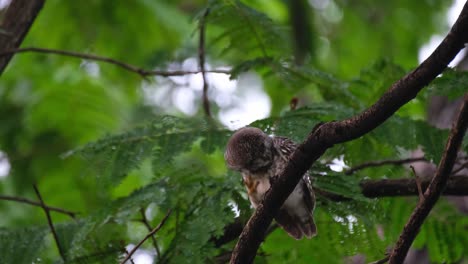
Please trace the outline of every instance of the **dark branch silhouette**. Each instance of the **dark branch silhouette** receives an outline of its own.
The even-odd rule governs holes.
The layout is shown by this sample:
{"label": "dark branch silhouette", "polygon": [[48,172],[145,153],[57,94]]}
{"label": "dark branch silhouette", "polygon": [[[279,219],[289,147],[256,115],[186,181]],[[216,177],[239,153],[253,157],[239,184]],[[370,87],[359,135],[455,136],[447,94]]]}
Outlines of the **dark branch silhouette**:
{"label": "dark branch silhouette", "polygon": [[56,244],[60,255],[63,261],[66,263],[66,257],[64,252],[59,241],[59,239],[55,229],[53,223],[49,210],[45,204],[40,193],[38,188],[35,183],[34,185],[33,183],[33,187],[36,194],[41,204],[42,209],[43,208],[47,218],[47,221],[52,233]]}
{"label": "dark branch silhouette", "polygon": [[128,260],[131,258],[131,257],[136,251],[147,239],[151,237],[162,228],[166,221],[170,215],[172,211],[172,209],[170,209],[166,214],[157,227],[156,227],[143,238],[127,255],[121,263],[122,264],[123,264]]}
{"label": "dark branch silhouette", "polygon": [[[43,207],[41,203],[25,198],[12,196],[4,195],[0,195],[0,200],[11,201],[27,204],[40,207]],[[46,205],[46,207],[49,211],[53,211],[64,214],[68,215],[72,218],[75,218],[78,213],[63,209]]]}
{"label": "dark branch silhouette", "polygon": [[[18,53],[32,52],[49,54],[53,54],[77,58],[103,62],[115,65],[130,72],[138,74],[142,77],[153,76],[163,76],[161,77],[179,76],[193,74],[197,74],[202,71],[174,71],[152,70],[146,70],[130,64],[114,59],[97,55],[70,51],[52,49],[33,47],[27,47],[23,48],[11,49],[0,51],[0,58],[6,56]],[[230,70],[212,70],[204,72],[215,73],[230,74]]]}
{"label": "dark branch silhouette", "polygon": [[206,19],[209,14],[210,10],[211,9],[207,8],[204,13],[199,23],[199,45],[198,50],[199,64],[199,68],[202,75],[203,81],[203,105],[204,111],[206,116],[211,117],[210,104],[209,105],[208,92],[208,87],[209,87],[205,69],[205,40],[206,22],[205,24]]}
{"label": "dark branch silhouette", "polygon": [[[45,1],[46,0],[13,0],[7,10],[3,18],[0,28],[4,33],[0,35],[0,53],[6,50],[10,50],[19,47],[34,21],[41,9]],[[0,76],[8,64],[13,54],[11,53],[0,57]]]}
{"label": "dark branch silhouette", "polygon": [[371,131],[383,123],[401,107],[417,96],[419,91],[439,75],[464,46],[468,39],[468,4],[465,4],[459,18],[443,41],[430,56],[414,70],[393,84],[385,94],[374,104],[363,112],[349,119],[321,124],[313,130],[306,140],[299,146],[293,154],[288,164],[277,180],[266,194],[262,203],[256,210],[248,222],[240,236],[232,255],[231,263],[252,263],[258,249],[266,234],[267,229],[280,207],[295,187],[302,176],[310,167],[326,150],[334,145],[352,140],[362,136]]}
{"label": "dark branch silhouette", "polygon": [[453,174],[455,174],[459,172],[468,167],[468,162],[464,162],[466,163],[461,164],[458,168],[453,170],[452,173]]}
{"label": "dark branch silhouette", "polygon": [[[420,201],[411,215],[400,236],[390,256],[389,263],[394,264],[403,263],[409,249],[412,243],[416,237],[421,226],[442,193],[446,186],[457,157],[457,154],[468,126],[468,94],[466,94],[457,119],[453,126],[441,160],[436,173],[424,194],[424,199]],[[467,8],[468,3],[465,7]]]}
{"label": "dark branch silhouette", "polygon": [[[140,213],[142,217],[141,221],[145,226],[148,230],[150,233],[152,229],[152,228],[145,214],[145,211],[142,207],[140,210]],[[156,251],[157,255],[157,259],[160,260],[161,254],[159,246],[156,239],[154,235],[151,236],[151,237],[153,245]]]}

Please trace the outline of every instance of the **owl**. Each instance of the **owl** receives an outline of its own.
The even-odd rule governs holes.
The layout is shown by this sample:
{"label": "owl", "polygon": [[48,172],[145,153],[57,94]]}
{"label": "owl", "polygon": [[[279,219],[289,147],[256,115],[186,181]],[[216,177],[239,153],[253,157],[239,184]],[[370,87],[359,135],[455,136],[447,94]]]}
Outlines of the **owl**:
{"label": "owl", "polygon": [[[251,127],[246,127],[239,130],[232,135],[227,144],[225,155],[225,159],[229,168],[241,172],[244,184],[246,187],[249,199],[253,207],[257,208],[274,180],[283,171],[296,147],[295,143],[286,137],[269,136],[259,129]],[[276,222],[291,236],[296,239],[300,239],[304,237],[310,238],[316,235],[317,231],[313,218],[313,212],[315,205],[315,198],[308,175],[306,172],[293,191],[281,207],[275,218]]]}

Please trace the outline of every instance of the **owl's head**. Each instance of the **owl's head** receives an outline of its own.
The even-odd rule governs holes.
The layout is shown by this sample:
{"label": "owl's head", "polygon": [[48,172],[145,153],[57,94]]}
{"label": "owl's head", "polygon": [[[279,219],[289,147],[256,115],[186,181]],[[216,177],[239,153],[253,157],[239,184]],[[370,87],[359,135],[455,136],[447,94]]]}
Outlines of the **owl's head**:
{"label": "owl's head", "polygon": [[228,141],[225,154],[225,159],[229,167],[234,170],[243,171],[245,170],[251,173],[266,171],[271,165],[273,161],[273,156],[274,152],[273,147],[273,139],[266,134],[261,129],[250,127],[245,127],[235,132]]}

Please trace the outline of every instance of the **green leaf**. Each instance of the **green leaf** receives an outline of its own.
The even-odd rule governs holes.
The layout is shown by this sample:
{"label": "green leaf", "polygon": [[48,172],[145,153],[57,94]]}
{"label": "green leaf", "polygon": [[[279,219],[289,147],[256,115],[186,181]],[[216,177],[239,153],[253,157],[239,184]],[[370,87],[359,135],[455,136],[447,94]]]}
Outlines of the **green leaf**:
{"label": "green leaf", "polygon": [[40,253],[44,246],[44,240],[49,231],[49,229],[45,227],[33,227],[35,228],[10,229],[0,228],[0,263],[32,263],[40,260],[39,259]]}
{"label": "green leaf", "polygon": [[452,100],[456,99],[463,96],[466,92],[468,87],[467,85],[468,81],[468,73],[463,71],[457,71],[453,69],[449,68],[443,72],[442,76],[439,77],[432,81],[428,87],[428,93],[434,95],[445,96]]}
{"label": "green leaf", "polygon": [[93,165],[98,170],[98,177],[106,184],[116,185],[132,170],[136,168],[146,159],[151,157],[154,173],[159,176],[168,167],[170,167],[174,157],[182,153],[190,150],[192,146],[198,139],[202,139],[202,149],[208,152],[212,152],[217,148],[224,148],[224,144],[225,140],[229,134],[227,130],[220,128],[204,119],[198,118],[181,118],[170,116],[160,116],[153,121],[148,125],[137,128],[127,133],[115,136],[107,137],[66,154],[68,156],[78,153]]}
{"label": "green leaf", "polygon": [[243,58],[268,57],[282,57],[286,54],[290,53],[290,44],[287,38],[287,32],[284,27],[276,23],[263,13],[248,6],[237,0],[225,0],[221,1],[211,1],[209,6],[210,12],[207,18],[207,22],[212,26],[220,28],[220,32],[211,43],[223,42],[223,48],[222,55],[231,52],[243,54]]}

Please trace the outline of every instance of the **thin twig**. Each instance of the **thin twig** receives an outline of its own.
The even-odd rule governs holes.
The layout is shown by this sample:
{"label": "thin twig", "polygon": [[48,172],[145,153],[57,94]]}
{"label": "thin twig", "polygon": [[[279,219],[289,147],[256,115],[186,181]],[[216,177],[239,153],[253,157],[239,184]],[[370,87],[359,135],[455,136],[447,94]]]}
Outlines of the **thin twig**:
{"label": "thin twig", "polygon": [[[40,202],[33,201],[26,198],[11,196],[4,195],[0,195],[0,200],[10,201],[14,201],[22,203],[40,207],[43,207]],[[55,207],[47,206],[46,204],[46,208],[50,211],[53,211],[67,215],[74,219],[78,213]]]}
{"label": "thin twig", "polygon": [[421,201],[425,198],[424,197],[422,189],[422,185],[420,179],[415,170],[413,166],[410,166],[411,169],[415,178],[416,185],[418,190],[419,200],[420,201]]}
{"label": "thin twig", "polygon": [[453,170],[451,174],[453,175],[459,172],[468,167],[468,162],[466,162],[462,164],[461,163],[460,167],[456,168],[458,169]]}
{"label": "thin twig", "polygon": [[[135,263],[131,257],[130,258],[129,260],[131,264],[135,264]],[[125,247],[124,249],[125,252],[128,256],[129,253],[127,249]]]}
{"label": "thin twig", "polygon": [[389,264],[398,264],[403,262],[411,245],[416,237],[421,226],[432,209],[446,186],[454,164],[456,160],[457,154],[468,126],[468,94],[466,94],[458,115],[457,119],[453,126],[450,134],[441,160],[436,173],[431,182],[424,195],[425,199],[419,202],[417,206],[411,215],[400,236],[390,256]]}
{"label": "thin twig", "polygon": [[204,111],[206,116],[211,117],[211,113],[210,108],[208,96],[208,81],[205,72],[205,35],[206,25],[205,21],[210,12],[210,8],[206,8],[205,12],[200,20],[199,29],[199,45],[198,49],[199,65],[203,80],[203,105]]}
{"label": "thin twig", "polygon": [[58,236],[54,227],[53,224],[48,207],[46,206],[44,202],[37,186],[35,185],[37,184],[33,184],[33,187],[36,194],[41,204],[42,209],[43,208],[47,218],[48,224],[50,228],[57,246],[59,253],[63,261],[66,262],[66,258],[65,253],[64,253],[59,241]]}
{"label": "thin twig", "polygon": [[[152,229],[152,228],[146,217],[145,212],[146,211],[142,208],[141,207],[140,212],[142,217],[141,221],[145,226],[148,230],[149,231],[153,230]],[[153,244],[153,245],[156,251],[157,255],[158,263],[161,257],[160,249],[156,239],[154,235],[151,236]]]}
{"label": "thin twig", "polygon": [[346,175],[350,175],[360,170],[371,167],[376,167],[386,165],[400,165],[408,163],[416,162],[421,161],[428,161],[423,157],[418,157],[416,158],[411,158],[394,160],[390,160],[372,161],[363,163],[351,168],[346,171],[345,172]]}
{"label": "thin twig", "polygon": [[[179,76],[193,74],[197,74],[202,71],[173,71],[151,70],[146,70],[130,64],[114,59],[97,55],[62,50],[50,49],[46,48],[28,47],[25,48],[21,48],[5,50],[0,53],[0,57],[7,56],[12,54],[28,52],[32,52],[49,54],[53,54],[71,57],[84,59],[103,62],[115,65],[128,71],[140,75],[141,77],[154,76],[161,76],[165,77],[174,76]],[[204,72],[215,73],[230,74],[230,70],[212,70]]]}
{"label": "thin twig", "polygon": [[375,261],[368,264],[383,264],[388,262],[389,258],[389,256],[386,256],[386,257],[380,260]]}
{"label": "thin twig", "polygon": [[170,209],[166,214],[162,220],[158,225],[157,227],[156,227],[143,238],[130,252],[121,263],[122,264],[123,264],[128,260],[131,258],[131,257],[136,251],[146,240],[152,236],[161,229],[170,215],[172,211],[172,209]]}

